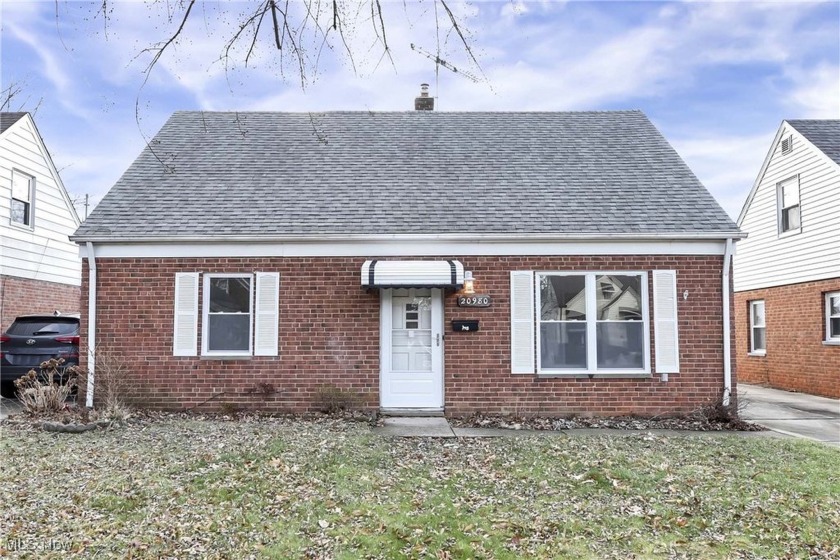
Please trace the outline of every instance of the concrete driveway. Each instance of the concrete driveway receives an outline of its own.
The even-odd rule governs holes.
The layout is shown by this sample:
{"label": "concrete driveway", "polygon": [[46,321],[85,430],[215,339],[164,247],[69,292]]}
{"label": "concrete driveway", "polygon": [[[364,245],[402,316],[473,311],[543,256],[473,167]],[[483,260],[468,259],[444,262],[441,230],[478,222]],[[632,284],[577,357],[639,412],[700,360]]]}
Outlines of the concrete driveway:
{"label": "concrete driveway", "polygon": [[772,430],[785,434],[814,440],[840,446],[840,400],[773,389],[739,382],[738,387],[739,398],[744,406],[741,411],[741,418],[762,425]]}
{"label": "concrete driveway", "polygon": [[5,419],[9,414],[18,413],[21,409],[21,405],[17,400],[12,398],[8,398],[0,396],[0,420]]}

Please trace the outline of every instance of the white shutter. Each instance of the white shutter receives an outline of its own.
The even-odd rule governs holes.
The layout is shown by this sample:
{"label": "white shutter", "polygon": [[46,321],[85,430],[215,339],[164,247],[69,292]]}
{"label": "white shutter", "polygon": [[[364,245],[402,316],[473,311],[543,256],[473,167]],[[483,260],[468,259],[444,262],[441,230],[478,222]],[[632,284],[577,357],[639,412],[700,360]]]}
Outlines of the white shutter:
{"label": "white shutter", "polygon": [[256,290],[254,340],[254,355],[263,356],[278,356],[279,323],[279,284],[280,280],[279,273],[258,273],[256,275]]}
{"label": "white shutter", "polygon": [[197,351],[198,301],[198,291],[199,273],[175,273],[174,317],[173,356],[197,356]]}
{"label": "white shutter", "polygon": [[534,334],[535,330],[534,317],[534,275],[532,271],[511,271],[511,358],[512,374],[533,374],[535,370]]}
{"label": "white shutter", "polygon": [[679,373],[678,317],[678,302],[676,280],[676,271],[658,270],[653,272],[654,315],[655,357],[656,373]]}

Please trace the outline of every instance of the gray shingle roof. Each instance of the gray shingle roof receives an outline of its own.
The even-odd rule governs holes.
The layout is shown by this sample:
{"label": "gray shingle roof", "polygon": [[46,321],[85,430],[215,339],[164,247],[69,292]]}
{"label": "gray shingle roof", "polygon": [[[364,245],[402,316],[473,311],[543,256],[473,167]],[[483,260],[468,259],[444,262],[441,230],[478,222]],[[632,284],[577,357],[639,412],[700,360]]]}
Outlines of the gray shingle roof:
{"label": "gray shingle roof", "polygon": [[454,113],[436,112],[226,113],[176,112],[76,232],[74,239],[131,239],[173,237],[380,235],[395,234],[490,234],[691,235],[738,231],[735,225],[648,119],[639,111],[562,113]]}
{"label": "gray shingle roof", "polygon": [[2,112],[0,115],[0,135],[4,132],[15,123],[26,115],[28,113],[22,112]]}
{"label": "gray shingle roof", "polygon": [[840,120],[789,120],[787,122],[836,163],[840,166]]}

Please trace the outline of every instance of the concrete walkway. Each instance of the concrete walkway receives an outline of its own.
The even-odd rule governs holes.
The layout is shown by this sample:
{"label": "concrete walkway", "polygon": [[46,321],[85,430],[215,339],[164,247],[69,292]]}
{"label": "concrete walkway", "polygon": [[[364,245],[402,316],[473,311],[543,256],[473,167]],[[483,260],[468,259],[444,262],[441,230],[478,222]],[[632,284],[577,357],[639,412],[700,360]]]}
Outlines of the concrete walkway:
{"label": "concrete walkway", "polygon": [[741,383],[737,386],[741,407],[740,414],[743,419],[766,427],[771,431],[759,432],[660,430],[575,429],[557,431],[546,431],[481,428],[452,428],[445,417],[385,417],[383,426],[375,428],[374,432],[385,436],[408,437],[441,437],[445,438],[468,437],[552,436],[595,435],[630,435],[644,433],[706,437],[721,435],[738,435],[742,437],[799,437],[821,442],[831,445],[840,446],[840,400],[773,389]]}
{"label": "concrete walkway", "polygon": [[782,434],[809,439],[840,446],[840,400],[780,390],[754,385],[738,383],[738,393],[742,408],[740,414],[743,419],[756,423]]}

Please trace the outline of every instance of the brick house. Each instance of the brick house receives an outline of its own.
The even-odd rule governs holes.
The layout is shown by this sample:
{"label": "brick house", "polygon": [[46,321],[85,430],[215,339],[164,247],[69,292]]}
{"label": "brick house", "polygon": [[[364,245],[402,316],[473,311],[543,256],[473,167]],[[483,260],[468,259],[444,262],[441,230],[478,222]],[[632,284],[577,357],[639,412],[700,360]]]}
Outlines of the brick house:
{"label": "brick house", "polygon": [[733,244],[742,234],[647,118],[639,111],[560,113],[341,112],[312,114],[176,112],[73,237],[86,251],[83,267],[83,337],[91,347],[117,349],[133,363],[132,396],[147,406],[164,409],[232,407],[300,412],[318,409],[327,395],[351,395],[362,408],[462,415],[475,411],[551,415],[602,415],[679,413],[734,397],[735,379],[729,357],[731,309],[729,265]]}
{"label": "brick house", "polygon": [[736,359],[741,380],[830,397],[840,398],[840,210],[840,120],[791,120],[782,122],[740,215],[738,225],[750,236],[739,244],[734,263],[736,311]]}
{"label": "brick house", "polygon": [[32,117],[28,112],[1,112],[0,120],[0,332],[4,331],[18,315],[40,313],[79,312],[81,265],[78,246],[69,240],[69,236],[78,228],[80,223],[77,214]]}

